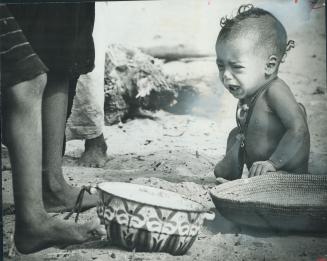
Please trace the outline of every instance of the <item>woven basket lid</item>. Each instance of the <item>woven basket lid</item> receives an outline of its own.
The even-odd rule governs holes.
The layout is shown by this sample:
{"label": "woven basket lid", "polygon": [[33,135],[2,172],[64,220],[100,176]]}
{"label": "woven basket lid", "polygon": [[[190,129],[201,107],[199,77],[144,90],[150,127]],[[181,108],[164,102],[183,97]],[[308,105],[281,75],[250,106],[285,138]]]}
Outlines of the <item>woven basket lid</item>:
{"label": "woven basket lid", "polygon": [[276,173],[228,182],[213,188],[210,192],[210,194],[216,207],[222,215],[234,222],[243,225],[280,230],[311,231],[327,231],[327,175],[293,174],[281,174]]}

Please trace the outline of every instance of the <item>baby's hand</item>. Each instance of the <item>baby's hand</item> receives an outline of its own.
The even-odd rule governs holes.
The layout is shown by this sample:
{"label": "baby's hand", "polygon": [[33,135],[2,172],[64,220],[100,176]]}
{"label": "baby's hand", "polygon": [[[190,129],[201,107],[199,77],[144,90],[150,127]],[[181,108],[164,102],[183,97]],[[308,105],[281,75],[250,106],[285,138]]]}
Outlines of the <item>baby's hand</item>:
{"label": "baby's hand", "polygon": [[250,177],[267,174],[267,172],[275,172],[276,170],[276,169],[271,161],[256,161],[258,162],[254,162],[250,170],[249,177]]}

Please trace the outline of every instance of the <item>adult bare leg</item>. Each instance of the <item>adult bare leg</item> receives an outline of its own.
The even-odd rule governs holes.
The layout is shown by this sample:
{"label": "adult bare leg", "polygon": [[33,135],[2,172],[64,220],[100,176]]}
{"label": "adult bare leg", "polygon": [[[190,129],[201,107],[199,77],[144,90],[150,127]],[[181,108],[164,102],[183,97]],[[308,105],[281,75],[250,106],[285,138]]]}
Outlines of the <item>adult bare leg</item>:
{"label": "adult bare leg", "polygon": [[[62,157],[63,143],[66,121],[68,95],[69,81],[68,77],[64,77],[57,75],[53,75],[49,74],[47,86],[46,86],[43,99],[42,112],[43,122],[43,198],[45,207],[48,212],[60,212],[70,210],[73,208],[80,189],[70,186],[63,177],[62,166]],[[96,206],[97,201],[97,197],[93,195],[85,194],[82,210]]]}
{"label": "adult bare leg", "polygon": [[42,133],[41,107],[43,90],[46,80],[46,75],[43,74],[30,81],[23,82],[14,86],[12,86],[3,91],[3,103],[4,107],[3,114],[5,122],[4,129],[12,167],[15,208],[15,240],[16,248],[22,253],[31,253],[51,246],[62,245],[69,245],[83,242],[93,238],[94,233],[103,233],[100,226],[96,222],[92,222],[81,225],[74,224],[74,223],[61,221],[48,215],[44,208],[42,196]]}

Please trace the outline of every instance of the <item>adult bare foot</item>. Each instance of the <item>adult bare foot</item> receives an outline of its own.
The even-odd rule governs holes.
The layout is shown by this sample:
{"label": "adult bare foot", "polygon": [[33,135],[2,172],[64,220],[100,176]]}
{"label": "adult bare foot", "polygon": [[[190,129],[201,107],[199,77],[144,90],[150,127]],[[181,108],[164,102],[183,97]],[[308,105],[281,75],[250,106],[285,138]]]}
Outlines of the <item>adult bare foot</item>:
{"label": "adult bare foot", "polygon": [[107,152],[107,146],[102,133],[101,135],[93,139],[87,139],[85,142],[85,150],[82,155],[78,162],[79,165],[89,167],[99,168],[104,166],[105,164],[109,159],[106,152]]}
{"label": "adult bare foot", "polygon": [[[43,185],[43,198],[44,206],[47,212],[55,213],[59,213],[63,212],[70,211],[74,208],[76,201],[81,190],[81,188],[75,187],[70,186],[63,178],[58,180],[58,179],[45,180],[44,178]],[[98,197],[96,194],[92,195],[86,192],[84,194],[82,206],[81,211],[84,211],[91,208],[96,206],[98,201]]]}
{"label": "adult bare foot", "polygon": [[43,215],[43,217],[35,218],[34,222],[24,222],[24,224],[16,222],[15,235],[15,245],[18,251],[23,254],[27,254],[39,251],[51,247],[65,247],[69,245],[78,244],[93,240],[99,239],[105,235],[105,230],[98,219],[95,219],[89,222],[82,224],[78,224],[66,221],[62,221],[56,218]]}

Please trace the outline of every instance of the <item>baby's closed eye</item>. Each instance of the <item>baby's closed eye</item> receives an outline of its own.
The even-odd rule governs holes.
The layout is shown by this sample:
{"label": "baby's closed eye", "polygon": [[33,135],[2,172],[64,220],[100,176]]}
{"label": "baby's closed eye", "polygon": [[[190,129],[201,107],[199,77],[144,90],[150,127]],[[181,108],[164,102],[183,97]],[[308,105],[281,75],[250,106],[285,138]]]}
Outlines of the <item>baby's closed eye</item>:
{"label": "baby's closed eye", "polygon": [[232,65],[232,68],[238,69],[242,69],[245,67],[241,65]]}

